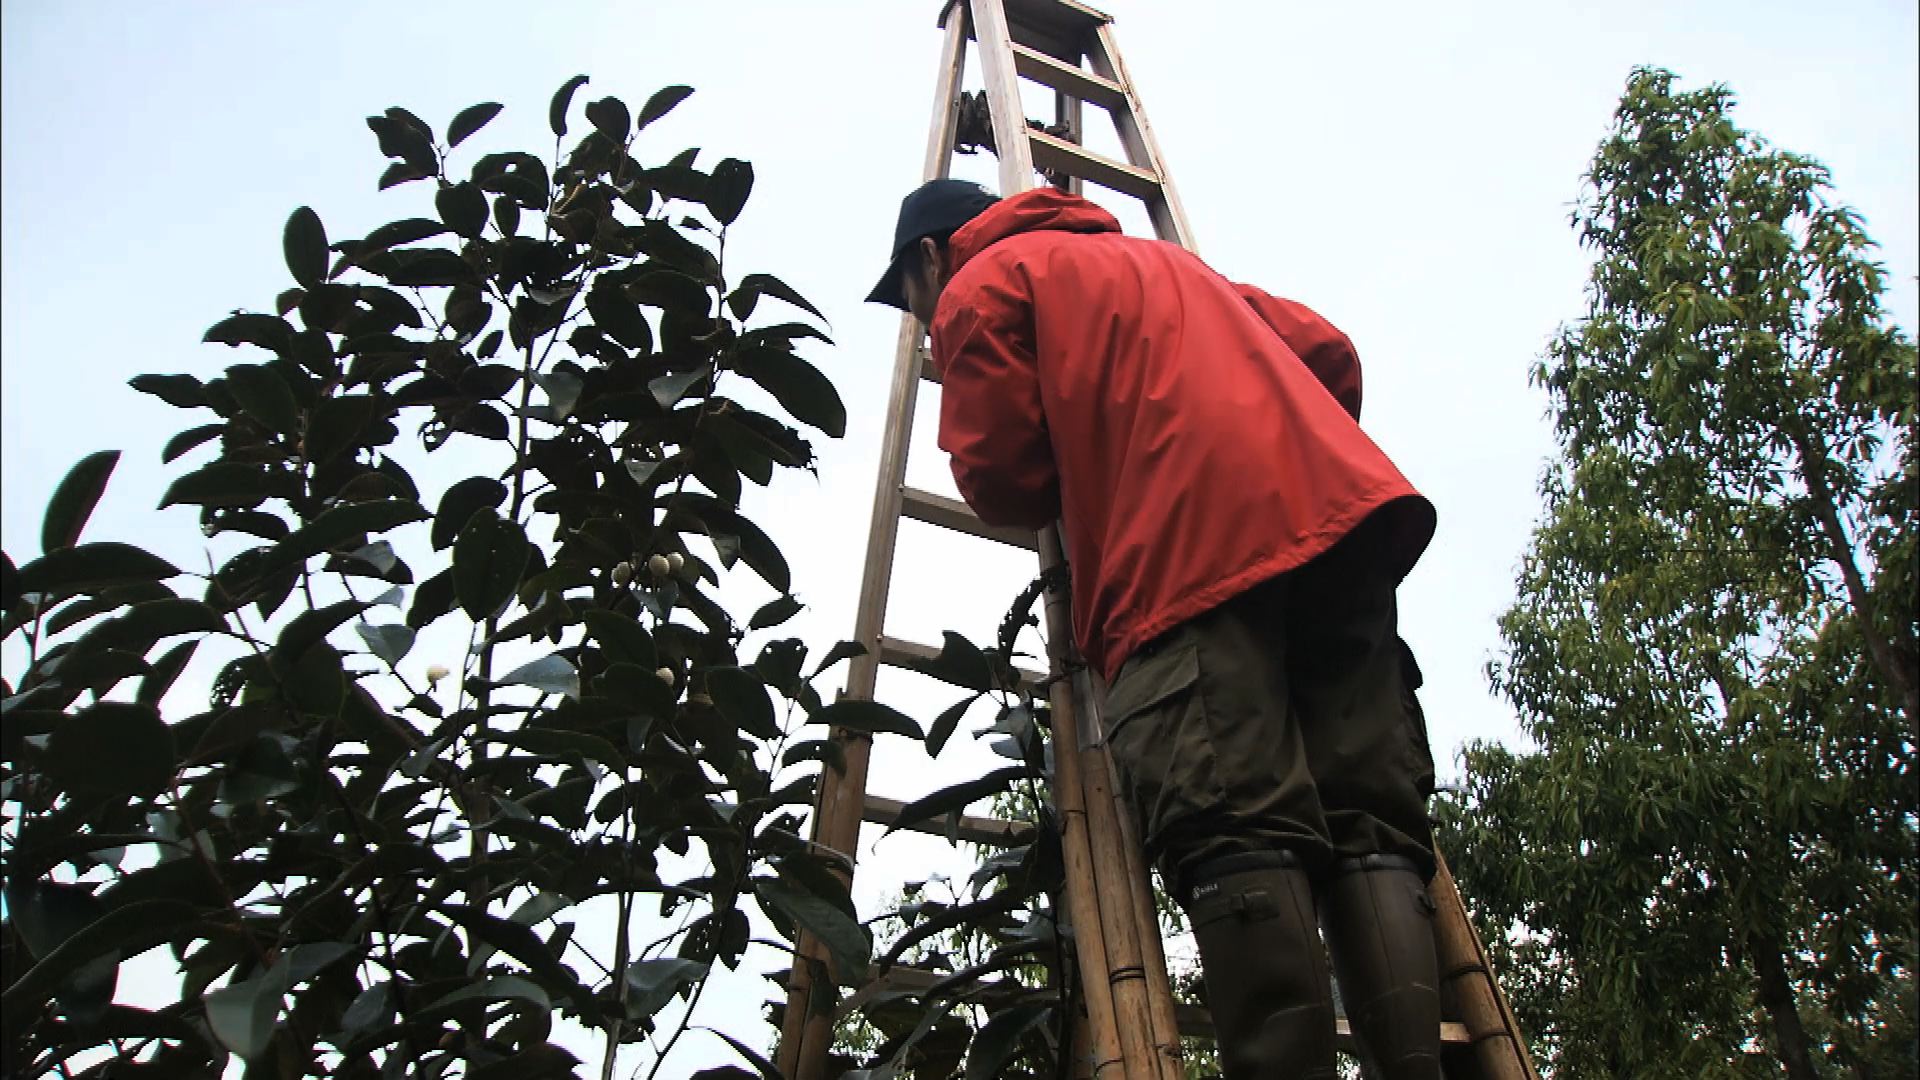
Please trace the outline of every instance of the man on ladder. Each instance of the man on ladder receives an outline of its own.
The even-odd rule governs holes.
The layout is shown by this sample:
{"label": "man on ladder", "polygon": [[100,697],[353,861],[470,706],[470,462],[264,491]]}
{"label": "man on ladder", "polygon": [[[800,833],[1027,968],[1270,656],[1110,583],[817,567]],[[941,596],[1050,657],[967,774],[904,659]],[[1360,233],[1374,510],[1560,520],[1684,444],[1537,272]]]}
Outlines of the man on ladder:
{"label": "man on ladder", "polygon": [[909,311],[930,329],[932,361],[943,383],[939,438],[964,499],[987,524],[1039,528],[1060,520],[1069,557],[1076,646],[1108,683],[1106,739],[1152,855],[1193,925],[1227,1077],[1335,1077],[1334,1013],[1316,906],[1367,1074],[1384,1079],[1439,1078],[1439,1005],[1428,881],[1436,871],[1426,805],[1433,767],[1414,692],[1420,677],[1396,630],[1395,590],[1431,538],[1435,512],[1358,426],[1359,368],[1347,338],[1306,308],[1227,281],[1177,244],[1124,236],[1113,216],[1085,199],[1044,186],[999,201],[974,184],[931,180],[903,200],[890,267],[868,299]]}

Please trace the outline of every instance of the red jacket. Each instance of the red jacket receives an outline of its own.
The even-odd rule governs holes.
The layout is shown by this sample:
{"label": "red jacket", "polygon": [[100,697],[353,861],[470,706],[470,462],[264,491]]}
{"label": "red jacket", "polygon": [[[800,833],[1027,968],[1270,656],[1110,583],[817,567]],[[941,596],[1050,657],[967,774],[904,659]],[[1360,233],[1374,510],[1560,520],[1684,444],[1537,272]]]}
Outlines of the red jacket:
{"label": "red jacket", "polygon": [[[1079,650],[1110,680],[1132,650],[1174,626],[1325,551],[1375,510],[1392,505],[1390,574],[1404,577],[1432,536],[1433,509],[1357,425],[1360,389],[1357,359],[1343,334],[1300,305],[1232,284],[1178,245],[1124,236],[1113,216],[1089,201],[1047,187],[1002,200],[953,235],[950,250],[954,269],[931,324],[932,360],[943,381],[939,437],[962,495],[984,522],[1038,529],[1060,518],[1073,578],[1073,621]],[[1304,343],[1306,363],[1281,337]]]}

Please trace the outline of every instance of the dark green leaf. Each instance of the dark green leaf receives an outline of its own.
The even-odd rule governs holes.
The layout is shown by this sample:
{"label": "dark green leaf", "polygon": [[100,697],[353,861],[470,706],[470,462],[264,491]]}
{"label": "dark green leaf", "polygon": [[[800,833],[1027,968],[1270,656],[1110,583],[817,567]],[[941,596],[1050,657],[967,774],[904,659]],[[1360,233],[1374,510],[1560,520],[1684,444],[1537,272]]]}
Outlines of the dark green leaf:
{"label": "dark green leaf", "polygon": [[707,690],[721,714],[742,731],[759,738],[772,739],[780,735],[772,702],[762,681],[747,670],[736,667],[710,669],[706,674]]}
{"label": "dark green leaf", "polygon": [[765,629],[779,626],[798,614],[804,607],[799,601],[791,596],[781,596],[761,607],[750,619],[749,628],[753,630]]}
{"label": "dark green leaf", "polygon": [[682,400],[694,386],[708,378],[709,372],[703,369],[693,371],[672,373],[651,380],[648,385],[656,401],[664,408],[671,408]]}
{"label": "dark green leaf", "polygon": [[321,219],[310,207],[301,206],[291,214],[283,230],[283,250],[286,263],[292,275],[301,286],[312,290],[326,278],[328,259],[328,242]]}
{"label": "dark green leaf", "polygon": [[291,565],[323,552],[336,551],[349,544],[358,549],[362,538],[427,518],[425,510],[413,501],[396,499],[334,505],[289,536],[273,550],[273,566]]}
{"label": "dark green leaf", "polygon": [[120,542],[95,542],[57,550],[29,562],[16,572],[20,592],[67,595],[135,582],[164,580],[180,573],[172,564],[142,549]]}
{"label": "dark green leaf", "polygon": [[920,728],[913,720],[892,707],[875,702],[860,700],[845,700],[828,705],[812,715],[810,721],[858,731],[897,734],[918,740],[924,737]]}
{"label": "dark green leaf", "polygon": [[62,721],[52,732],[47,748],[47,769],[70,791],[95,792],[117,792],[144,798],[165,790],[174,776],[175,754],[172,733],[151,704],[101,701]]}
{"label": "dark green leaf", "polygon": [[163,449],[162,458],[163,462],[170,463],[193,449],[222,434],[226,429],[225,423],[215,423],[190,428],[175,435],[168,441]]}
{"label": "dark green leaf", "polygon": [[889,833],[948,813],[959,812],[972,803],[1005,791],[1012,782],[1030,774],[1031,770],[1023,765],[1004,767],[977,779],[947,787],[906,805],[888,828]]}
{"label": "dark green leaf", "polygon": [[310,419],[304,444],[304,455],[309,462],[322,465],[344,450],[356,445],[361,433],[373,419],[380,405],[374,397],[364,394],[347,394],[327,398],[318,404]]}
{"label": "dark green leaf", "polygon": [[233,365],[225,371],[227,385],[242,410],[270,431],[290,435],[298,430],[300,421],[299,407],[291,388],[283,377],[269,365],[264,364]]}
{"label": "dark green leaf", "polygon": [[379,1026],[384,1026],[390,1023],[395,1011],[392,982],[382,981],[367,988],[354,998],[341,1018],[342,1030],[351,1038]]}
{"label": "dark green leaf", "polygon": [[265,972],[205,995],[206,1021],[223,1046],[243,1060],[253,1060],[265,1051],[277,1025],[288,986],[288,970],[284,959],[277,962]]}
{"label": "dark green leaf", "polygon": [[576,75],[563,84],[550,101],[549,118],[551,129],[556,136],[564,136],[567,132],[566,115],[575,92],[588,81],[587,75]]}
{"label": "dark green leaf", "polygon": [[775,276],[763,273],[751,273],[742,278],[735,290],[735,294],[762,295],[772,296],[802,309],[824,322],[828,321],[823,313],[791,287]]}
{"label": "dark green leaf", "polygon": [[487,123],[502,110],[503,106],[499,103],[485,102],[468,107],[457,114],[449,125],[446,136],[449,148],[456,147],[468,137]]}
{"label": "dark green leaf", "polygon": [[[230,316],[207,330],[203,338],[204,342],[225,344],[236,347],[242,344],[251,344],[279,353],[289,348],[295,333],[291,323],[281,317],[262,314],[243,313]],[[139,376],[130,382],[135,389],[146,390],[141,381],[176,380],[173,385],[180,386],[177,380],[189,378],[185,376]],[[179,404],[164,394],[153,391],[171,404]],[[204,398],[194,404],[205,404]]]}
{"label": "dark green leaf", "polygon": [[260,468],[236,461],[217,460],[175,480],[163,496],[160,508],[178,504],[194,504],[211,507],[251,508],[264,502],[271,492],[268,477]]}
{"label": "dark green leaf", "polygon": [[831,381],[810,363],[790,351],[762,347],[743,350],[736,364],[736,370],[765,389],[796,419],[818,429],[830,437],[839,438],[845,435],[847,418],[844,405]]}
{"label": "dark green leaf", "polygon": [[441,222],[430,219],[414,217],[394,221],[381,225],[368,234],[363,243],[362,252],[381,251],[416,242],[446,233],[449,228]]}
{"label": "dark green leaf", "polygon": [[556,653],[521,666],[500,679],[499,685],[528,685],[548,694],[561,694],[576,700],[580,695],[579,674],[571,662]]}
{"label": "dark green leaf", "polygon": [[176,645],[155,662],[138,687],[136,699],[139,703],[157,706],[185,668],[199,644],[199,640],[190,640]]}
{"label": "dark green leaf", "polygon": [[584,112],[588,119],[602,135],[618,145],[625,143],[630,133],[631,118],[627,106],[617,98],[610,96],[588,104]]}
{"label": "dark green leaf", "polygon": [[404,625],[377,625],[361,622],[354,627],[372,653],[387,663],[389,667],[397,667],[400,661],[412,649],[415,639],[415,630]]}
{"label": "dark green leaf", "polygon": [[347,600],[297,614],[281,631],[273,650],[289,662],[297,661],[339,627],[371,606],[369,601]]}
{"label": "dark green leaf", "polygon": [[640,1020],[652,1017],[663,1008],[682,990],[697,983],[708,975],[708,965],[683,958],[659,957],[630,963],[625,972],[625,980],[627,987],[626,1014],[629,1020]]}
{"label": "dark green leaf", "polygon": [[670,111],[693,92],[693,88],[683,85],[673,85],[664,88],[653,94],[642,109],[635,123],[636,130],[644,128]]}
{"label": "dark green leaf", "polygon": [[915,670],[963,688],[983,692],[994,689],[994,674],[991,664],[981,650],[964,637],[951,631],[943,632],[943,646],[940,653],[931,660],[916,662],[913,666]]}
{"label": "dark green leaf", "polygon": [[379,180],[378,189],[383,191],[400,184],[426,178],[433,175],[432,170],[423,170],[407,162],[394,162],[383,173]]}
{"label": "dark green leaf", "polygon": [[870,955],[871,943],[866,932],[856,919],[834,903],[786,879],[752,878],[753,890],[764,904],[790,921],[804,928],[826,945],[834,960],[836,980],[843,984],[850,984],[864,977]]}
{"label": "dark green leaf", "polygon": [[15,1030],[27,1011],[38,1006],[52,989],[88,963],[102,956],[133,957],[169,940],[181,926],[197,916],[193,906],[170,898],[140,901],[112,910],[67,940],[21,975],[9,970],[10,983],[4,993],[3,1006],[9,1030]]}
{"label": "dark green leaf", "polygon": [[526,978],[510,975],[491,977],[482,982],[461,987],[434,1002],[432,1008],[437,1011],[455,1003],[472,1000],[489,1002],[518,1000],[527,1002],[540,1011],[552,1008],[551,999],[539,985]]}
{"label": "dark green leaf", "polygon": [[711,173],[711,182],[705,200],[710,212],[724,225],[731,225],[738,217],[753,187],[754,174],[750,163],[735,158],[727,158],[716,164]]}
{"label": "dark green leaf", "polygon": [[453,567],[455,594],[463,611],[476,621],[483,621],[493,616],[514,596],[531,555],[531,547],[519,525],[483,508],[474,514],[455,540]]}
{"label": "dark green leaf", "polygon": [[447,226],[459,235],[471,239],[480,235],[487,221],[488,209],[486,197],[472,182],[464,181],[439,190],[435,197],[436,209]]}
{"label": "dark green leaf", "polygon": [[[129,386],[137,391],[157,397],[170,405],[181,408],[198,408],[208,405],[204,384],[197,378],[187,375],[171,375],[143,374],[129,379]],[[281,319],[280,323],[290,339],[292,328]]]}
{"label": "dark green leaf", "polygon": [[598,641],[611,659],[617,662],[623,661],[651,671],[657,664],[654,642],[642,624],[635,617],[599,608],[590,608],[584,613],[583,618],[589,634]]}
{"label": "dark green leaf", "polygon": [[843,640],[834,645],[808,677],[810,681],[840,661],[866,655],[868,651],[866,647],[857,641]]}
{"label": "dark green leaf", "polygon": [[979,692],[961,700],[941,713],[929,730],[926,741],[929,755],[937,757],[941,752],[967,710],[982,697]]}
{"label": "dark green leaf", "polygon": [[74,546],[105,488],[120,455],[119,450],[97,452],[82,459],[72,467],[57,487],[49,501],[42,523],[41,544],[44,553]]}
{"label": "dark green leaf", "polygon": [[990,1080],[1001,1075],[1002,1071],[1018,1052],[1020,1037],[1050,1015],[1053,1006],[1048,1004],[1028,1004],[1011,1006],[991,1016],[975,1036],[969,1049],[964,1080]]}
{"label": "dark green leaf", "polygon": [[472,476],[455,483],[442,496],[431,532],[431,539],[434,550],[443,550],[451,544],[476,513],[485,510],[497,509],[507,498],[508,492],[505,486],[491,477]]}

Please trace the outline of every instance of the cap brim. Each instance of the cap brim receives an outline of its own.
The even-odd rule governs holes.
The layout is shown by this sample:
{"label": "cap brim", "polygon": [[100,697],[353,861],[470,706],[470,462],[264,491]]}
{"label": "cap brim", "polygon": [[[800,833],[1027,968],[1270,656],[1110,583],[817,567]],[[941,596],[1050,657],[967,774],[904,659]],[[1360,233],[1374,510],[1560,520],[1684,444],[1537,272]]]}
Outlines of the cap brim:
{"label": "cap brim", "polygon": [[866,298],[867,302],[877,303],[892,307],[904,312],[908,310],[903,291],[904,268],[902,260],[896,257],[889,265],[886,271],[872,291]]}

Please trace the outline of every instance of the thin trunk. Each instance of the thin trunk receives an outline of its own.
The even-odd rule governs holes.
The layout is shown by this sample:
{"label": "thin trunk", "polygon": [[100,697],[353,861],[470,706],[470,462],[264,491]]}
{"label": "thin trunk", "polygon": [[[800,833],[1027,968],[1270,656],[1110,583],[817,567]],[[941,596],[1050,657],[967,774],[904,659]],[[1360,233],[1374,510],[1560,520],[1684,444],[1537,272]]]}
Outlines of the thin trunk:
{"label": "thin trunk", "polygon": [[1872,662],[1894,691],[1909,723],[1920,722],[1920,675],[1913,670],[1916,657],[1911,649],[1886,639],[1876,617],[1874,602],[1855,559],[1853,546],[1840,519],[1827,478],[1824,448],[1816,448],[1809,433],[1797,426],[1790,432],[1801,460],[1803,478],[1814,505],[1816,517],[1831,548],[1830,556],[1840,569]]}
{"label": "thin trunk", "polygon": [[1758,980],[1758,999],[1772,1023],[1776,1052],[1786,1069],[1789,1080],[1819,1080],[1811,1059],[1806,1032],[1796,1007],[1783,956],[1779,946],[1756,935],[1750,939],[1750,950]]}

